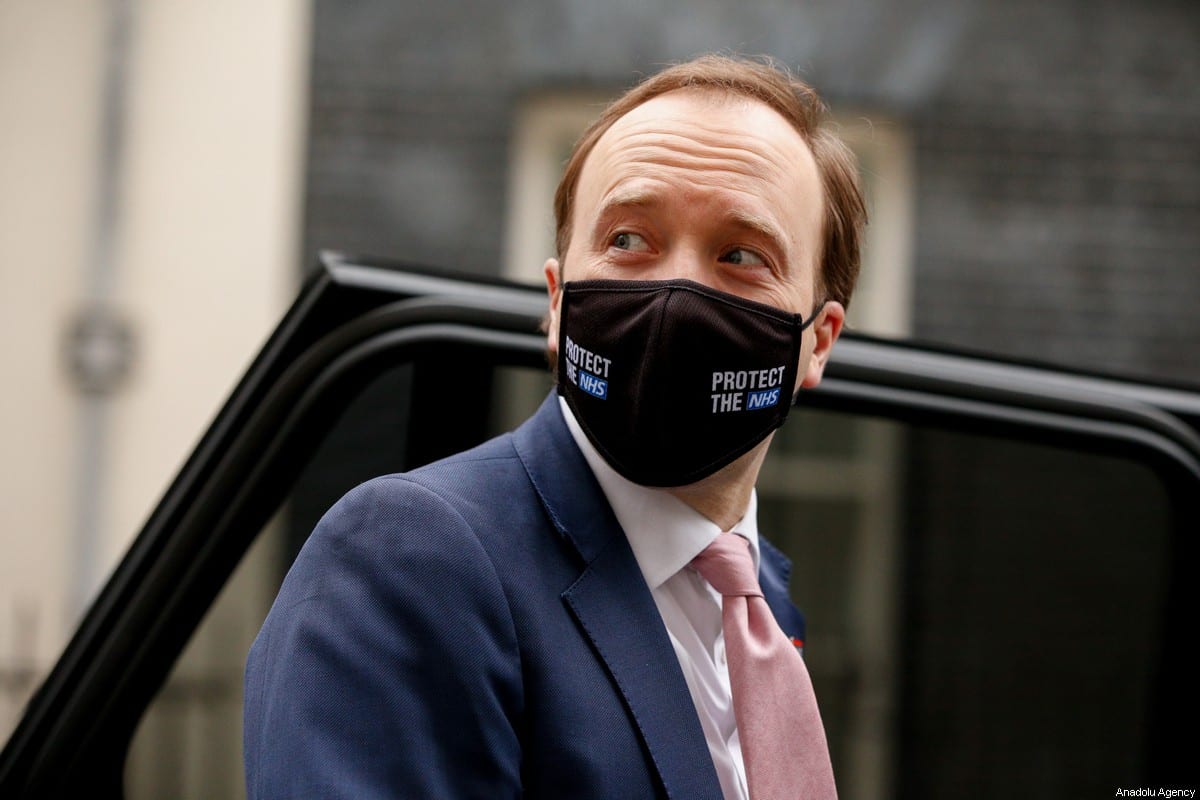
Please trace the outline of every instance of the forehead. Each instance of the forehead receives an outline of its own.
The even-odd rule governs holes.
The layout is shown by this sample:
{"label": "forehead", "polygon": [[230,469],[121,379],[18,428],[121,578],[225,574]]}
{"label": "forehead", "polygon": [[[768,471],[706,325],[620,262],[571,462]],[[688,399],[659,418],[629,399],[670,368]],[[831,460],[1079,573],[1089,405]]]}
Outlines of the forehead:
{"label": "forehead", "polygon": [[710,89],[680,89],[656,96],[635,107],[614,122],[599,139],[584,165],[583,173],[594,172],[607,159],[634,148],[635,154],[649,154],[636,149],[657,143],[668,146],[672,143],[712,150],[708,155],[718,154],[731,158],[745,158],[750,161],[772,162],[798,179],[817,175],[809,147],[800,134],[782,115],[763,102],[742,95]]}
{"label": "forehead", "polygon": [[597,143],[658,123],[690,129],[708,127],[725,135],[758,134],[763,137],[777,137],[782,140],[794,139],[796,144],[803,146],[803,140],[798,131],[778,112],[762,101],[735,92],[703,87],[676,89],[653,97],[632,108],[614,122]]}
{"label": "forehead", "polygon": [[794,127],[770,106],[751,98],[710,89],[683,89],[656,96],[623,115],[602,135],[584,163],[576,193],[575,222],[586,227],[588,218],[611,196],[632,186],[644,191],[663,190],[690,192],[695,198],[707,199],[716,193],[759,214],[767,213],[794,238],[809,240],[819,232],[822,214],[820,176],[808,145]]}

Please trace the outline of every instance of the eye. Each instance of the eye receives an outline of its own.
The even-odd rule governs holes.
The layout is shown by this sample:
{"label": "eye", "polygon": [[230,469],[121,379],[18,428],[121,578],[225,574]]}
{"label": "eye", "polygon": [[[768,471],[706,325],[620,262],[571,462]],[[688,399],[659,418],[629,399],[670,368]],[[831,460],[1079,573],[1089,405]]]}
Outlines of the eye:
{"label": "eye", "polygon": [[755,252],[744,248],[735,248],[722,255],[719,260],[728,263],[736,265],[751,266],[766,266],[765,260]]}
{"label": "eye", "polygon": [[645,239],[639,234],[628,232],[619,232],[613,236],[610,241],[610,245],[618,249],[639,252],[643,252],[649,250],[649,246]]}

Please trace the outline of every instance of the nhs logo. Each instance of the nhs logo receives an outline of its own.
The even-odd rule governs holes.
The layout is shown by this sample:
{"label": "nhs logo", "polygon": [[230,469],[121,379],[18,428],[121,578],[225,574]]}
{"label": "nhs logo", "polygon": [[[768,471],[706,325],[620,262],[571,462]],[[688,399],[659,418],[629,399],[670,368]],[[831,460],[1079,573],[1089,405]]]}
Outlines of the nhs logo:
{"label": "nhs logo", "polygon": [[566,336],[565,359],[567,378],[582,390],[592,396],[602,400],[607,398],[609,371],[613,360],[588,350],[574,342],[570,336]]}
{"label": "nhs logo", "polygon": [[767,408],[776,405],[779,400],[781,390],[779,386],[771,389],[760,391],[747,392],[747,410],[753,410]]}
{"label": "nhs logo", "polygon": [[606,399],[608,385],[606,381],[579,369],[577,385],[584,391],[599,399]]}

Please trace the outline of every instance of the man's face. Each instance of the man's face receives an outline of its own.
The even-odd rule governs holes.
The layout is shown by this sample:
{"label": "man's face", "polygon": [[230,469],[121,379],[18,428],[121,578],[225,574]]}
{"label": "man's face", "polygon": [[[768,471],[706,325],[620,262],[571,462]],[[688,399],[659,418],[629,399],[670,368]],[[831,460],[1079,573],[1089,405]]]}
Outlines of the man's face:
{"label": "man's face", "polygon": [[[590,279],[656,280],[686,278],[729,293],[808,316],[813,313],[822,236],[823,195],[819,175],[808,146],[790,124],[769,106],[751,99],[703,90],[680,90],[655,97],[621,117],[605,132],[586,159],[576,189],[570,242],[559,277],[559,263],[551,258],[544,267],[550,296],[548,350],[556,354],[561,282]],[[829,302],[804,340],[799,371],[801,385],[812,386],[819,382],[828,353],[841,328],[844,313],[839,303]]]}

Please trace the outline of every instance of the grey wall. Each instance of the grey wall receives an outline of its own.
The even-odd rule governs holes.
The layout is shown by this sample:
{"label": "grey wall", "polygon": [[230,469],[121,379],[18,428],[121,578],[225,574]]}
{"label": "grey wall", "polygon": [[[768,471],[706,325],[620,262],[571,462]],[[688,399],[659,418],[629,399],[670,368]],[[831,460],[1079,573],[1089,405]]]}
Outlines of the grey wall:
{"label": "grey wall", "polygon": [[834,107],[873,108],[910,124],[916,147],[916,333],[919,337],[1071,365],[1200,382],[1200,268],[1200,5],[1190,1],[1100,2],[1065,0],[918,3],[865,0],[807,2],[558,1],[400,3],[376,0],[351,4],[316,2],[305,244],[309,263],[318,246],[393,257],[484,273],[498,273],[504,242],[508,146],[514,101],[526,93],[561,87],[618,89],[656,65],[713,49],[772,54],[814,81]]}
{"label": "grey wall", "polygon": [[1130,370],[1168,378],[1200,381],[1200,5],[1193,3],[1056,2],[991,3],[981,8],[958,58],[947,66],[944,87],[913,115],[918,133],[917,329],[921,335],[1072,365]]}

